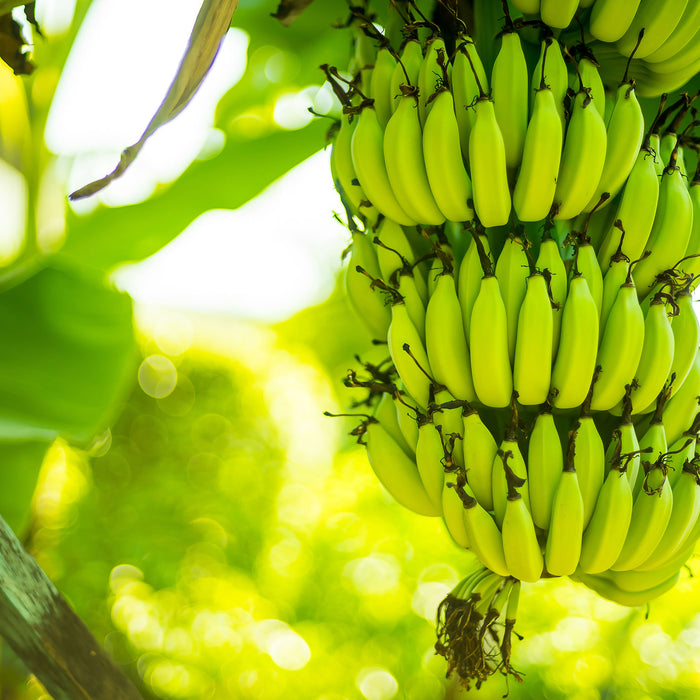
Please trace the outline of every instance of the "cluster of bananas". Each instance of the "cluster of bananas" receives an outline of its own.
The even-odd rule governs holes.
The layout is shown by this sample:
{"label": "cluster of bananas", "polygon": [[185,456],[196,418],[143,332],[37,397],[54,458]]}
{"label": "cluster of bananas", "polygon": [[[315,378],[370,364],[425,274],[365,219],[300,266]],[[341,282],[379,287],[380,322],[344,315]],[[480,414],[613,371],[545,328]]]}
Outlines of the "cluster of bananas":
{"label": "cluster of bananas", "polygon": [[350,80],[326,65],[325,72],[344,109],[331,154],[332,175],[347,211],[352,240],[346,278],[347,298],[378,344],[387,343],[388,358],[349,373],[345,383],[368,393],[356,403],[372,409],[353,432],[366,447],[377,478],[400,504],[421,515],[442,517],[455,543],[477,555],[478,565],[440,607],[437,649],[468,684],[498,671],[518,675],[510,666],[510,634],[517,609],[519,583],[569,575],[611,600],[630,607],[646,603],[674,586],[700,535],[700,450],[695,454],[700,425],[700,326],[690,297],[700,270],[700,170],[687,177],[695,155],[693,97],[683,93],[667,107],[665,94],[648,125],[626,69],[616,89],[608,90],[586,45],[570,52],[543,27],[537,64],[528,66],[517,24],[508,15],[489,81],[474,43],[462,33],[455,37],[453,53],[437,30],[420,43],[410,26],[400,54],[367,24],[358,40],[357,72]]}
{"label": "cluster of bananas", "polygon": [[[512,0],[512,5],[528,18],[538,16],[549,26],[563,31],[569,28],[576,33],[580,30],[575,17],[592,37],[591,48],[618,66],[634,52],[633,70],[640,82],[642,94],[652,96],[680,88],[700,70],[700,4],[692,0],[669,2],[665,0]],[[644,36],[635,51],[639,33],[643,28]]]}

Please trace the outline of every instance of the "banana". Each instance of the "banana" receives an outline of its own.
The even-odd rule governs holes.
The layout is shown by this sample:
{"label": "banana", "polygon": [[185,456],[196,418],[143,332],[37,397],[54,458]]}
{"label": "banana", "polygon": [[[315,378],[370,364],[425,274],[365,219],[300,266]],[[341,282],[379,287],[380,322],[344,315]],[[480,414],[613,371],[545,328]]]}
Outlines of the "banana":
{"label": "banana", "polygon": [[[535,93],[531,118],[527,126],[520,167],[513,195],[513,206],[519,219],[523,221],[538,221],[545,218],[549,213],[553,204],[560,165],[563,140],[563,102],[545,82],[545,70],[547,66],[548,50],[544,48],[539,86]],[[558,42],[551,42],[558,47]]]}
{"label": "banana", "polygon": [[380,273],[375,252],[366,235],[358,231],[352,234],[351,256],[345,274],[345,285],[348,302],[357,316],[367,328],[374,338],[381,339],[385,338],[391,319],[391,313],[381,293],[376,291],[364,275],[357,271],[358,267],[369,270],[373,277],[378,277]]}
{"label": "banana", "polygon": [[[424,409],[428,406],[430,386],[431,381],[424,372],[431,373],[428,357],[419,333],[409,316],[406,306],[402,301],[394,304],[391,308],[392,319],[387,334],[388,346],[391,357],[395,367],[408,392],[418,405]],[[416,359],[414,360],[405,349],[406,345]]]}
{"label": "banana", "polygon": [[[445,525],[449,533],[455,542],[461,547],[465,549],[471,549],[471,544],[465,526],[465,518],[464,513],[465,507],[461,498],[455,487],[459,483],[463,482],[459,474],[446,473],[444,479],[441,508]],[[465,491],[468,491],[468,487],[464,486]]]}
{"label": "banana", "polygon": [[591,34],[598,40],[610,43],[618,41],[628,30],[634,19],[641,0],[597,0],[594,4],[591,12],[589,25]]}
{"label": "banana", "polygon": [[393,402],[396,409],[397,418],[401,433],[412,451],[415,452],[417,444],[418,432],[418,420],[419,410],[416,404],[404,389],[404,385],[400,382],[396,392],[393,397]]}
{"label": "banana", "polygon": [[[677,0],[671,3],[663,2],[656,0],[641,0],[639,7],[629,27],[622,37],[616,43],[617,50],[625,56],[629,56],[634,52],[635,58],[640,59],[645,58],[659,49],[670,36],[680,21],[685,9],[688,4],[688,0]],[[641,29],[645,30],[643,36],[637,48]]]}
{"label": "banana", "polygon": [[402,98],[396,110],[392,115],[385,129],[383,146],[386,169],[391,187],[401,207],[413,219],[421,224],[436,225],[443,223],[445,219],[433,196],[428,179],[423,153],[422,141],[423,137],[417,109],[417,100],[410,88],[403,88],[407,91]]}
{"label": "banana", "polygon": [[700,276],[700,172],[700,168],[697,168],[692,180],[689,189],[693,207],[693,225],[689,242],[685,252],[685,257],[695,256],[683,262],[683,270],[688,273],[696,277]]}
{"label": "banana", "polygon": [[624,459],[619,463],[613,464],[601,488],[591,520],[583,534],[579,567],[583,573],[594,574],[608,570],[617,559],[623,547],[630,523],[633,507],[633,497],[628,478],[625,474],[625,463]]}
{"label": "banana", "polygon": [[676,553],[660,566],[646,568],[646,564],[631,571],[621,572],[607,572],[606,577],[624,590],[635,592],[646,590],[659,585],[681,569],[694,552],[696,542],[690,538],[686,542]]}
{"label": "banana", "polygon": [[529,269],[528,258],[525,251],[526,243],[520,236],[513,235],[506,238],[503,248],[496,263],[495,274],[498,281],[507,316],[508,348],[510,363],[514,358],[519,314],[526,292]]}
{"label": "banana", "polygon": [[644,323],[644,338],[641,356],[635,375],[632,394],[633,412],[638,413],[644,412],[652,405],[663,388],[670,373],[674,355],[674,337],[672,327],[667,315],[663,295],[655,295],[647,312]]}
{"label": "banana", "polygon": [[543,22],[549,26],[559,29],[567,28],[573,19],[579,4],[579,0],[541,0],[540,14]]}
{"label": "banana", "polygon": [[584,526],[584,502],[575,467],[573,453],[576,440],[575,434],[571,438],[570,449],[556,488],[551,509],[551,517],[545,550],[545,567],[550,574],[558,576],[572,575],[579,564]]}
{"label": "banana", "polygon": [[[510,22],[501,36],[501,46],[492,68],[491,85],[496,120],[503,138],[507,169],[512,172],[519,166],[522,158],[526,132],[528,127],[528,69],[520,38]],[[476,173],[472,176],[476,180]]]}
{"label": "banana", "polygon": [[607,144],[607,135],[604,121],[595,107],[591,107],[592,101],[587,91],[582,88],[575,96],[571,116],[566,134],[554,200],[557,211],[555,219],[570,219],[582,212],[595,193],[604,167]]}
{"label": "banana", "polygon": [[441,515],[440,511],[433,503],[424,488],[415,463],[374,419],[370,419],[366,427],[367,452],[371,466],[378,479],[394,499],[405,507],[420,515],[433,516]]}
{"label": "banana", "polygon": [[625,81],[618,87],[614,107],[607,126],[606,151],[605,160],[600,179],[594,194],[588,203],[586,210],[592,209],[599,201],[603,192],[609,192],[611,199],[615,197],[625,183],[633,168],[644,139],[644,117],[635,93],[635,84],[633,80]]}
{"label": "banana", "polygon": [[423,61],[423,53],[421,43],[414,39],[409,39],[403,46],[399,60],[394,68],[390,84],[390,94],[392,98],[391,107],[393,113],[398,106],[402,96],[401,85],[417,86],[420,69]]}
{"label": "banana", "polygon": [[617,250],[610,259],[607,267],[603,267],[603,291],[602,304],[600,314],[599,330],[602,337],[602,335],[612,307],[619,291],[629,275],[630,267],[630,260],[622,251],[623,239],[622,237]]}
{"label": "banana", "polygon": [[620,422],[613,432],[605,457],[606,461],[605,468],[607,475],[614,464],[621,460],[626,464],[625,471],[632,489],[636,483],[641,466],[640,446],[635,427],[631,419],[631,402],[630,397],[631,389],[630,385],[622,404],[622,414]]}
{"label": "banana", "polygon": [[522,494],[518,489],[524,486],[524,480],[516,476],[510,467],[504,462],[508,489],[504,515],[501,528],[505,561],[508,570],[512,576],[521,581],[530,582],[535,582],[540,579],[544,565],[544,560],[537,537],[533,520]]}
{"label": "banana", "polygon": [[604,481],[605,473],[605,448],[593,418],[590,413],[590,404],[591,392],[582,405],[582,409],[573,433],[574,447],[573,466],[576,473],[583,503],[583,528],[586,528],[592,516],[599,493]]}
{"label": "banana", "polygon": [[681,175],[687,179],[687,173],[685,164],[683,147],[676,133],[668,129],[662,136],[660,144],[660,151],[662,162],[667,166],[671,161],[671,154],[676,150],[676,165],[679,167]]}
{"label": "banana", "polygon": [[416,450],[409,444],[404,436],[399,423],[396,406],[390,393],[384,393],[377,406],[374,416],[379,423],[386,431],[397,443],[409,457],[413,458]]}
{"label": "banana", "polygon": [[646,570],[664,568],[667,562],[672,561],[676,555],[684,546],[697,521],[700,514],[700,486],[696,467],[687,462],[672,489],[673,501],[671,514],[666,528],[660,540],[656,546],[637,568],[641,568]]}
{"label": "banana", "polygon": [[646,474],[642,488],[635,499],[628,533],[620,555],[611,568],[615,570],[631,570],[642,564],[653,552],[661,540],[670,520],[673,506],[673,495],[671,487],[666,478],[666,471],[662,459],[658,459]]}
{"label": "banana", "polygon": [[[653,224],[659,197],[659,181],[654,154],[650,142],[647,142],[639,152],[633,167],[625,184],[616,217],[621,223],[624,230],[624,241],[620,251],[631,260],[638,260],[644,251]],[[620,246],[622,235],[622,229],[613,225],[609,229],[599,249],[598,258],[601,268],[607,269],[610,260]]]}
{"label": "banana", "polygon": [[521,404],[529,406],[546,402],[550,387],[553,355],[553,310],[544,276],[536,270],[527,279],[527,290],[519,312],[516,339],[513,375],[515,389],[518,393],[518,399]]}
{"label": "banana", "polygon": [[538,257],[536,261],[536,268],[543,271],[549,288],[551,292],[553,328],[552,333],[552,357],[556,356],[560,339],[560,331],[563,315],[563,310],[567,295],[568,284],[566,268],[562,259],[559,244],[551,237],[551,233],[546,230],[541,244]]}
{"label": "banana", "polygon": [[[666,463],[668,468],[668,473],[667,477],[672,487],[675,487],[676,483],[679,479],[681,474],[686,466],[686,462],[690,463],[695,457],[696,445],[699,427],[696,419],[690,428],[679,438],[674,443],[670,445]],[[695,472],[695,465],[693,469]]]}
{"label": "banana", "polygon": [[527,469],[529,497],[532,519],[536,526],[544,530],[549,528],[555,494],[564,468],[561,442],[551,411],[551,407],[545,404],[537,416],[529,439]]}
{"label": "banana", "polygon": [[471,364],[472,376],[477,397],[485,405],[496,408],[502,408],[509,405],[513,389],[511,365],[509,359],[507,314],[497,278],[493,273],[491,264],[478,238],[474,238],[484,271],[479,292],[474,302],[470,321],[471,355]]}
{"label": "banana", "polygon": [[524,14],[538,14],[540,10],[540,0],[512,0],[512,5],[517,9]]}
{"label": "banana", "polygon": [[444,39],[437,37],[432,37],[426,47],[424,58],[421,65],[418,77],[418,113],[421,126],[425,125],[426,119],[433,106],[432,98],[434,94],[443,84],[444,78],[441,64],[447,66],[447,62]]}
{"label": "banana", "polygon": [[458,40],[458,44],[453,61],[452,80],[452,92],[454,99],[455,113],[459,128],[461,152],[466,164],[469,159],[469,143],[471,131],[476,119],[476,110],[472,107],[481,94],[489,92],[489,85],[487,76],[480,58],[471,39],[463,36],[463,40]]}
{"label": "banana", "polygon": [[564,305],[561,329],[561,339],[552,372],[552,388],[558,390],[552,402],[554,407],[560,409],[574,408],[582,403],[588,393],[596,364],[596,354],[598,347],[598,311],[594,300],[582,275],[575,273],[571,279],[568,296]]}
{"label": "banana", "polygon": [[651,232],[645,248],[652,253],[635,267],[634,277],[640,297],[645,297],[655,283],[657,275],[674,266],[683,255],[678,251],[685,251],[689,241],[693,223],[693,211],[691,197],[678,166],[674,163],[672,157],[671,162],[665,169],[661,180],[658,205]]}
{"label": "banana", "polygon": [[364,96],[369,94],[372,71],[377,57],[377,51],[374,40],[363,31],[362,26],[362,21],[353,20],[352,24],[355,36],[354,47],[354,66],[353,73],[359,72],[361,89]]}
{"label": "banana", "polygon": [[508,182],[506,162],[506,148],[503,136],[497,120],[493,102],[482,90],[474,106],[475,116],[469,136],[469,159],[475,212],[484,228],[505,225],[509,221],[511,206],[511,197]]}
{"label": "banana", "polygon": [[674,89],[672,86],[677,84],[682,85],[697,72],[697,63],[700,56],[700,31],[696,31],[692,39],[683,51],[681,51],[674,56],[660,62],[649,64],[650,74],[645,82],[648,83],[651,76],[659,76],[663,81],[663,88],[657,92],[661,93],[664,89],[670,91]]}
{"label": "banana", "polygon": [[359,115],[357,125],[352,135],[351,146],[352,163],[361,187],[371,203],[380,213],[402,225],[409,226],[416,225],[416,221],[407,215],[398,202],[391,186],[384,159],[384,133],[378,121],[375,110],[371,107],[365,107]]}
{"label": "banana", "polygon": [[644,316],[639,304],[636,289],[629,273],[627,279],[620,288],[611,309],[603,331],[596,362],[602,368],[594,388],[591,406],[593,410],[610,410],[624,397],[626,385],[630,384],[635,375],[641,357],[644,340]]}
{"label": "banana", "polygon": [[492,470],[492,484],[493,506],[494,513],[497,524],[501,525],[504,517],[509,490],[507,476],[506,463],[511,472],[519,479],[524,480],[521,495],[528,510],[530,509],[529,492],[526,482],[527,476],[527,468],[517,440],[518,416],[514,399],[511,406],[511,422],[506,428],[504,437],[494,458]]}
{"label": "banana", "polygon": [[469,487],[465,485],[464,489],[468,497],[464,501],[463,516],[465,530],[469,539],[472,550],[486,567],[500,576],[508,576],[510,572],[505,559],[502,535],[492,517],[477,501],[469,491]]}
{"label": "banana", "polygon": [[656,133],[651,133],[649,136],[649,142],[650,148],[654,156],[654,163],[656,172],[659,177],[661,177],[665,166],[661,157],[660,135]]}
{"label": "banana", "polygon": [[[450,446],[449,451],[454,462],[461,467],[464,465],[463,434],[463,401],[456,401],[450,393],[438,384],[434,384],[432,388],[434,396],[433,401],[428,408],[428,412],[436,427],[442,431],[445,444]],[[455,436],[454,441],[450,440],[450,434]]]}
{"label": "banana", "polygon": [[441,433],[436,429],[431,417],[427,417],[419,422],[418,433],[418,438],[415,455],[415,460],[419,475],[424,488],[436,510],[442,515],[442,501],[445,472],[443,466],[444,452]]}
{"label": "banana", "polygon": [[[472,312],[475,301],[479,293],[483,271],[477,244],[473,238],[460,264],[458,279],[458,296],[461,308],[466,339],[470,344],[470,329]],[[490,249],[487,235],[483,229],[478,229],[472,234],[478,237],[486,256],[491,257]]]}
{"label": "banana", "polygon": [[605,576],[578,575],[577,579],[606,599],[624,606],[635,607],[643,605],[671,590],[676,584],[680,577],[680,572],[678,571],[666,580],[657,586],[641,591],[631,592],[620,588],[612,582],[611,578]]}
{"label": "banana", "polygon": [[370,80],[370,92],[369,96],[374,100],[374,107],[378,121],[382,129],[385,129],[393,110],[392,109],[393,96],[391,90],[391,83],[394,70],[397,66],[397,62],[391,50],[387,46],[379,49]]}
{"label": "banana", "polygon": [[690,289],[686,286],[679,291],[674,300],[677,306],[678,312],[673,318],[671,325],[674,342],[674,354],[666,381],[670,381],[672,375],[675,375],[672,387],[672,395],[676,393],[682,386],[692,366],[700,340],[700,323],[694,308]]}
{"label": "banana", "polygon": [[[598,69],[600,67],[592,53],[587,48],[579,60],[578,67],[582,84],[590,87],[590,95],[593,101],[593,105],[605,122],[606,102],[606,94],[604,85]],[[577,79],[576,74],[572,74],[572,82],[574,83],[571,87],[575,92]]]}
{"label": "banana", "polygon": [[[666,387],[660,394],[657,401],[655,410],[648,427],[643,431],[639,425],[639,450],[645,455],[641,464],[653,465],[668,452],[668,444],[663,418],[663,413],[669,393]],[[640,491],[645,478],[645,469],[639,469],[636,481],[630,481],[635,495]]]}
{"label": "banana", "polygon": [[541,48],[539,58],[532,75],[530,86],[530,104],[531,122],[534,115],[535,98],[538,92],[544,88],[551,90],[557,112],[561,118],[562,129],[565,124],[565,112],[564,103],[569,84],[569,77],[566,64],[558,40],[552,37],[548,37],[541,42]]}
{"label": "banana", "polygon": [[685,10],[676,27],[671,34],[661,46],[653,52],[645,57],[646,63],[657,63],[666,61],[680,55],[683,50],[695,39],[700,31],[700,4],[693,2],[688,2]]}
{"label": "banana", "polygon": [[480,505],[487,511],[493,510],[493,493],[492,478],[493,466],[497,456],[498,446],[490,431],[484,424],[476,410],[470,406],[465,406],[463,414],[463,458],[467,481]]}
{"label": "banana", "polygon": [[684,433],[693,422],[700,408],[699,404],[700,396],[700,353],[696,352],[693,364],[684,382],[665,407],[664,414],[664,425],[668,443],[672,444]]}
{"label": "banana", "polygon": [[452,395],[458,399],[474,401],[476,397],[471,371],[470,355],[464,332],[461,308],[457,295],[454,277],[447,272],[439,277],[436,287],[428,303],[425,320],[427,357],[436,381],[446,386]]}
{"label": "banana", "polygon": [[423,152],[428,181],[437,205],[445,218],[450,221],[464,222],[473,220],[474,212],[469,202],[472,198],[472,185],[461,154],[459,128],[451,92],[445,88],[439,92],[431,102],[432,108],[425,121],[423,132]]}
{"label": "banana", "polygon": [[602,272],[597,260],[596,253],[589,237],[584,233],[579,235],[576,247],[576,266],[580,274],[585,278],[599,314],[602,312],[602,304],[604,285]]}

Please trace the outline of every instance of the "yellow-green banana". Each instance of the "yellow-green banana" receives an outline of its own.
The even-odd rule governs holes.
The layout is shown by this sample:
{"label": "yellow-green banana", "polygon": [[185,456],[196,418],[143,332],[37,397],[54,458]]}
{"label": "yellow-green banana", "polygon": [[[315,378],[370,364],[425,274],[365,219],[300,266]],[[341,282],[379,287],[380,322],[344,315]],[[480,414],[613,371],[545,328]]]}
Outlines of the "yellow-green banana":
{"label": "yellow-green banana", "polygon": [[546,86],[551,90],[557,112],[560,116],[562,127],[565,123],[565,115],[564,102],[569,85],[569,78],[566,64],[558,40],[552,37],[548,37],[541,42],[541,48],[539,58],[532,75],[530,86],[530,114],[534,117],[535,98],[538,92]]}
{"label": "yellow-green banana", "polygon": [[508,339],[508,350],[511,364],[515,355],[516,336],[520,309],[526,293],[529,270],[528,259],[525,250],[526,243],[520,236],[514,235],[506,238],[503,248],[496,263],[495,272],[506,311]]}
{"label": "yellow-green banana", "polygon": [[414,39],[409,39],[404,45],[401,52],[400,59],[394,68],[390,84],[390,93],[392,100],[391,104],[392,114],[398,106],[402,96],[401,85],[417,86],[418,78],[423,59],[423,53],[421,43]]}
{"label": "yellow-green banana", "polygon": [[399,445],[409,457],[414,457],[415,449],[407,441],[401,429],[398,418],[397,409],[394,403],[393,396],[389,393],[384,393],[377,406],[374,416],[379,423],[386,431]]}
{"label": "yellow-green banana", "polygon": [[[648,56],[660,48],[671,35],[681,19],[689,0],[676,0],[672,3],[660,2],[656,0],[641,0],[638,10],[624,35],[617,41],[616,48],[622,55],[629,56],[634,52],[635,58],[642,59]],[[644,30],[644,35],[639,42],[640,30]]]}
{"label": "yellow-green banana", "polygon": [[561,443],[550,407],[546,404],[537,416],[529,439],[528,450],[527,471],[530,508],[534,524],[545,531],[549,528],[555,493],[562,474],[564,463]]}
{"label": "yellow-green banana", "polygon": [[419,422],[418,435],[415,457],[417,469],[426,492],[436,509],[442,514],[442,499],[445,473],[443,467],[444,451],[441,433],[436,428],[431,418],[425,418]]}
{"label": "yellow-green banana", "polygon": [[418,112],[421,126],[425,125],[426,119],[433,106],[432,96],[442,86],[444,79],[441,63],[447,67],[448,63],[446,53],[444,40],[438,37],[433,37],[426,46],[424,58],[418,76]]}
{"label": "yellow-green banana", "polygon": [[540,14],[543,22],[547,25],[559,29],[564,29],[571,23],[578,8],[579,4],[579,0],[541,0]]}
{"label": "yellow-green banana", "polygon": [[[480,291],[483,269],[477,244],[473,238],[460,264],[458,279],[458,295],[461,307],[466,339],[470,342],[470,330],[472,312],[475,301]],[[478,229],[473,234],[478,237],[484,253],[487,257],[491,256],[488,238],[483,229]]]}
{"label": "yellow-green banana", "polygon": [[676,584],[680,577],[680,572],[678,571],[666,580],[654,587],[640,591],[630,591],[622,589],[614,583],[611,576],[594,575],[578,575],[577,579],[603,597],[620,605],[635,607],[643,605],[671,590]]}
{"label": "yellow-green banana", "polygon": [[692,366],[680,388],[667,404],[664,410],[664,419],[667,441],[672,444],[688,429],[700,409],[699,403],[700,389],[700,353],[696,352]]}
{"label": "yellow-green banana", "polygon": [[691,293],[689,287],[684,287],[675,297],[678,313],[673,317],[671,325],[674,342],[674,350],[673,359],[668,374],[667,380],[670,381],[671,376],[675,374],[671,395],[675,394],[682,386],[694,361],[697,349],[700,344],[700,323],[694,308]]}
{"label": "yellow-green banana", "polygon": [[463,459],[466,472],[466,478],[479,504],[487,511],[493,510],[493,494],[492,475],[494,462],[497,456],[498,446],[493,436],[481,419],[477,411],[470,406],[466,406],[463,413]]}
{"label": "yellow-green banana", "polygon": [[392,108],[393,96],[391,92],[391,83],[394,70],[397,64],[396,60],[391,50],[386,47],[382,47],[378,52],[374,67],[372,71],[370,83],[370,96],[374,101],[374,107],[378,121],[383,130],[386,126],[393,111]]}
{"label": "yellow-green banana", "polygon": [[591,11],[590,20],[590,32],[598,40],[610,43],[617,41],[626,33],[633,21],[641,0],[596,0]]}
{"label": "yellow-green banana", "polygon": [[542,271],[549,287],[553,304],[552,309],[553,328],[552,337],[552,357],[556,356],[560,338],[560,331],[563,315],[563,310],[567,295],[568,284],[567,273],[561,254],[559,244],[552,237],[549,231],[546,231],[541,243],[538,257],[536,261],[536,268]]}
{"label": "yellow-green banana", "polygon": [[473,220],[474,211],[469,203],[472,197],[472,185],[462,157],[458,122],[454,108],[454,102],[451,92],[446,89],[440,91],[431,102],[432,108],[425,121],[423,132],[423,152],[428,181],[438,207],[447,221],[464,222]]}
{"label": "yellow-green banana", "polygon": [[588,401],[586,401],[578,420],[578,425],[574,427],[574,453],[573,464],[575,469],[583,503],[583,529],[587,527],[593,513],[597,499],[605,477],[605,448],[592,416],[589,411]]}

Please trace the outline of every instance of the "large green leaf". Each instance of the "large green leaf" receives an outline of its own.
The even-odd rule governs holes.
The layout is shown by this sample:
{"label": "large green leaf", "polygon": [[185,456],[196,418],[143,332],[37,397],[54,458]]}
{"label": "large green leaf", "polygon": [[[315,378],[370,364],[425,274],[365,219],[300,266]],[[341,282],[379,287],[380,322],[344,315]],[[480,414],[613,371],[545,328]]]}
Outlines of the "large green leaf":
{"label": "large green leaf", "polygon": [[245,141],[229,139],[223,151],[211,160],[196,162],[174,183],[140,204],[113,209],[103,207],[86,217],[70,216],[68,239],[60,255],[104,272],[121,263],[141,260],[153,254],[178,235],[201,214],[212,209],[235,209],[253,198],[272,182],[318,150],[324,143],[324,133],[328,126],[327,120],[318,120],[299,131],[277,131],[258,139]]}
{"label": "large green leaf", "polygon": [[0,346],[0,441],[52,440],[59,435],[73,441],[86,442],[106,428],[114,417],[133,376],[135,352],[132,318],[132,305],[129,297],[82,275],[72,269],[47,268],[0,296],[0,325],[3,329],[5,340]]}

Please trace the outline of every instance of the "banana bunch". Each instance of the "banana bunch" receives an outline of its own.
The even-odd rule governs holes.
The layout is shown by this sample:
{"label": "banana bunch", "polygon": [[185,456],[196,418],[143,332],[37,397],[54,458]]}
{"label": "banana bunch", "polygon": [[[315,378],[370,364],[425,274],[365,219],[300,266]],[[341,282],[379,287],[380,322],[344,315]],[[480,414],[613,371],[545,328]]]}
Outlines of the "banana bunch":
{"label": "banana bunch", "polygon": [[[385,355],[379,363],[365,362],[348,373],[344,385],[364,393],[354,404],[367,408],[351,434],[366,446],[371,468],[393,499],[419,515],[441,518],[455,545],[474,554],[476,567],[439,607],[437,649],[467,685],[497,672],[518,676],[510,664],[510,640],[520,584],[566,575],[621,605],[640,606],[674,587],[700,536],[700,327],[691,298],[700,277],[700,166],[697,162],[695,98],[686,94],[645,104],[656,116],[647,122],[627,62],[613,88],[605,84],[589,46],[571,50],[544,28],[537,52],[529,51],[519,35],[526,25],[507,13],[497,54],[488,74],[473,41],[462,31],[451,37],[428,20],[407,17],[400,51],[366,21],[359,39],[351,78],[325,65],[327,79],[344,108],[330,157],[333,178],[345,208],[351,236],[345,282],[349,304]],[[526,15],[538,13],[552,27],[567,27],[579,2],[512,2]],[[603,0],[581,4],[586,13],[603,12]],[[628,55],[645,45],[640,32]]]}
{"label": "banana bunch", "polygon": [[641,93],[647,96],[654,96],[680,88],[700,70],[700,5],[693,0],[542,0],[512,0],[512,5],[528,19],[539,18],[545,24],[558,31],[565,41],[579,32],[578,20],[593,40],[590,45],[598,56],[605,56],[606,61],[618,67],[634,54],[632,67],[638,78]]}

